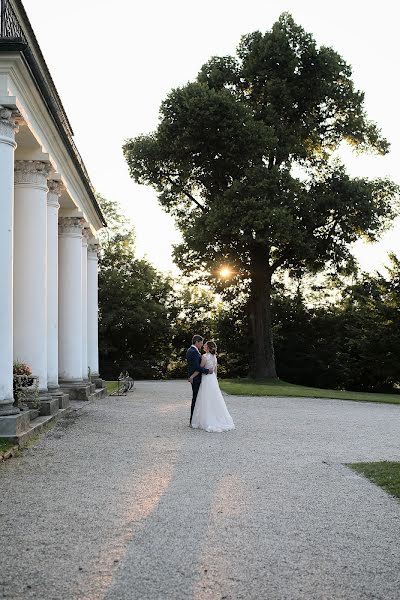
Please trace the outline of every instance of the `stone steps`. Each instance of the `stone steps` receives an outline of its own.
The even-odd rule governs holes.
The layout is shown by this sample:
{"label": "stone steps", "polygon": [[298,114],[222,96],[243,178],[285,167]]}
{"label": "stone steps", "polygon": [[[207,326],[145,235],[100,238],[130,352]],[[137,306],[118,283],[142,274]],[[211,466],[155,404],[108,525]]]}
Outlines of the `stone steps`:
{"label": "stone steps", "polygon": [[71,400],[73,403],[78,401],[84,403],[91,402],[96,400],[107,396],[107,392],[106,387],[100,388],[96,388],[95,384],[90,384],[90,389],[85,391],[85,393],[82,393]]}
{"label": "stone steps", "polygon": [[91,401],[94,401],[107,396],[107,391],[105,387],[101,388],[97,388],[94,393],[92,393],[90,397]]}
{"label": "stone steps", "polygon": [[29,411],[29,415],[30,421],[32,421],[38,417],[39,417],[40,413],[39,409],[30,409]]}
{"label": "stone steps", "polygon": [[92,379],[92,383],[94,383],[97,389],[100,388],[105,388],[106,386],[106,381],[101,379],[102,378],[97,377]]}
{"label": "stone steps", "polygon": [[88,385],[81,397],[70,401],[68,394],[62,394],[55,397],[51,401],[47,400],[36,409],[31,409],[22,411],[18,419],[19,423],[15,426],[15,430],[8,435],[4,433],[0,436],[21,446],[25,445],[27,442],[37,435],[41,434],[49,424],[57,421],[67,413],[74,410],[79,410],[89,402],[93,402],[108,395],[105,387],[99,388],[93,383]]}
{"label": "stone steps", "polygon": [[58,412],[51,415],[40,415],[32,420],[30,424],[29,428],[24,431],[13,437],[8,437],[9,440],[15,442],[20,446],[24,445],[30,440],[37,435],[43,432],[46,426],[53,422],[57,421],[65,415],[68,409],[60,409]]}

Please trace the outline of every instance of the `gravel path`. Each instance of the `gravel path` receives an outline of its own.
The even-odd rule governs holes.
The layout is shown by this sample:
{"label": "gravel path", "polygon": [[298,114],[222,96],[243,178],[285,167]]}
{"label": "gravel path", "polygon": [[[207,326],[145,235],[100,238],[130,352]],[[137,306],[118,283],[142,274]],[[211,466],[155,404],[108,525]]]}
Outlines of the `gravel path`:
{"label": "gravel path", "polygon": [[238,429],[221,435],[188,429],[189,389],[187,382],[139,382],[128,397],[103,399],[64,419],[49,433],[17,458],[0,465],[0,597],[11,599],[68,600],[224,600],[400,599],[400,503],[342,465],[350,462],[400,458],[400,406],[330,400],[228,397],[227,404]]}

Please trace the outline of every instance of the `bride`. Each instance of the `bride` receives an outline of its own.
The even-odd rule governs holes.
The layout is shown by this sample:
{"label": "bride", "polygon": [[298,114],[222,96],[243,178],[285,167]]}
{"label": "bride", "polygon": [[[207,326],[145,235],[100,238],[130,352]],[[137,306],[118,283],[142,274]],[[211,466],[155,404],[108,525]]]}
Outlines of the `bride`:
{"label": "bride", "polygon": [[[200,366],[206,368],[213,369],[213,374],[201,377],[201,383],[194,410],[192,420],[192,428],[198,428],[203,429],[208,432],[221,432],[235,429],[235,426],[227,408],[220,390],[216,374],[217,372],[217,360],[216,355],[217,347],[215,341],[211,340],[205,343],[204,348],[205,353],[202,358]],[[200,373],[196,371],[191,376],[189,380],[190,382]]]}

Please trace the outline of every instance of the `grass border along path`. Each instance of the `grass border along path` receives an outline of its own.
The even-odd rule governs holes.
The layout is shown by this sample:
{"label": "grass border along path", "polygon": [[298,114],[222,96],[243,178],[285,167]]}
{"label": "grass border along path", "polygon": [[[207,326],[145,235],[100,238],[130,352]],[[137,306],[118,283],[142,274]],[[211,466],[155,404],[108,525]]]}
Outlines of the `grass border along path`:
{"label": "grass border along path", "polygon": [[108,396],[109,395],[117,390],[118,386],[118,381],[106,381],[106,387]]}
{"label": "grass border along path", "polygon": [[0,452],[1,454],[5,453],[12,448],[15,444],[6,439],[2,438],[0,438]]}
{"label": "grass border along path", "polygon": [[15,443],[3,438],[0,438],[0,463],[9,458],[18,454],[19,450],[18,446]]}
{"label": "grass border along path", "polygon": [[341,390],[335,390],[315,388],[297,385],[285,382],[281,380],[265,381],[258,381],[243,379],[228,379],[219,381],[221,389],[228,394],[242,396],[270,396],[293,397],[324,398],[355,401],[400,404],[400,394],[390,394],[374,393],[356,392]]}
{"label": "grass border along path", "polygon": [[358,463],[348,464],[347,466],[364,476],[377,485],[383,488],[386,492],[395,497],[400,499],[400,462],[380,461],[381,462],[363,463]]}

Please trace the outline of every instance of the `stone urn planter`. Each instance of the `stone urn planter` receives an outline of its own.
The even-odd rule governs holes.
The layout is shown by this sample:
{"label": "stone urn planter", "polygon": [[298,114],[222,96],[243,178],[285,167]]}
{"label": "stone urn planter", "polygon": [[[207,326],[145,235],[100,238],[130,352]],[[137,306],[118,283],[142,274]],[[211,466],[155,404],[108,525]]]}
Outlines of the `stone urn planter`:
{"label": "stone urn planter", "polygon": [[37,408],[39,404],[38,397],[39,384],[38,377],[33,376],[30,366],[20,362],[16,362],[13,366],[13,381],[14,405],[22,410],[24,408]]}

